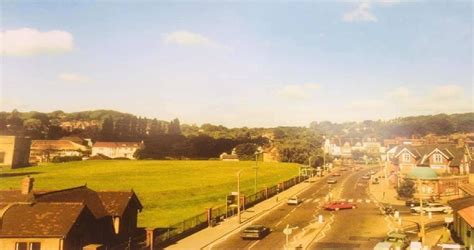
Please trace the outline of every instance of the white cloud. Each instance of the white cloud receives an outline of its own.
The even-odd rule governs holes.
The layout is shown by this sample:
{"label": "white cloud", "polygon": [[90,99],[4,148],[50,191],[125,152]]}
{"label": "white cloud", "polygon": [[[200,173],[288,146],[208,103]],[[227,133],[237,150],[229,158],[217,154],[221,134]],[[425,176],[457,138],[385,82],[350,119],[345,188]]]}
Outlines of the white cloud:
{"label": "white cloud", "polygon": [[55,30],[43,32],[29,28],[20,28],[22,29],[10,30],[0,32],[0,50],[2,55],[15,56],[28,56],[42,54],[54,54],[67,52],[72,50],[74,46],[74,40],[72,34],[65,31]]}
{"label": "white cloud", "polygon": [[183,46],[199,46],[212,47],[216,47],[220,46],[217,43],[210,39],[200,34],[187,31],[176,31],[174,32],[168,33],[164,35],[162,39],[165,44],[175,44]]}
{"label": "white cloud", "polygon": [[91,82],[91,79],[84,75],[73,73],[62,73],[58,75],[58,77],[59,79],[66,82],[79,83],[86,83]]}
{"label": "white cloud", "polygon": [[389,93],[388,95],[393,98],[398,99],[404,99],[408,98],[412,95],[412,91],[409,88],[405,87],[399,87]]}
{"label": "white cloud", "polygon": [[342,20],[348,22],[377,22],[377,17],[371,12],[372,8],[371,3],[368,1],[362,1],[352,10],[348,12],[343,15]]}
{"label": "white cloud", "polygon": [[436,100],[454,99],[463,97],[464,95],[464,88],[458,85],[450,84],[446,85],[438,86],[433,89],[431,94],[433,99]]}
{"label": "white cloud", "polygon": [[277,90],[277,95],[286,99],[299,100],[305,99],[310,97],[311,91],[312,90],[317,90],[321,88],[321,84],[311,83],[306,83],[308,84],[294,85],[287,85],[278,91]]}

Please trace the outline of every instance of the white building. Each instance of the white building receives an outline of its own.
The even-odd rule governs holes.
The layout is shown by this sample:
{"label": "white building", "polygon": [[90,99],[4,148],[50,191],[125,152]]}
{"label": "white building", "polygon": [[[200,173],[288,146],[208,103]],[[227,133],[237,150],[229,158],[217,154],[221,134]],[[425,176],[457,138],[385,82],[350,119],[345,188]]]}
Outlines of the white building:
{"label": "white building", "polygon": [[112,158],[124,158],[135,159],[134,154],[137,150],[142,148],[143,144],[139,142],[96,142],[92,148],[92,152],[91,156],[103,155]]}

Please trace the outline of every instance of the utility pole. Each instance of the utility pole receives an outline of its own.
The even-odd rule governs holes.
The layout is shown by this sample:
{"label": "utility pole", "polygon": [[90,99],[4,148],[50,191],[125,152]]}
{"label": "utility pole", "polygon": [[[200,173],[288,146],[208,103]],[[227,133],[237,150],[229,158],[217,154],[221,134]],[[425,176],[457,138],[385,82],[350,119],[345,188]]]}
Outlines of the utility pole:
{"label": "utility pole", "polygon": [[255,175],[254,190],[255,195],[257,192],[257,184],[258,168],[258,152],[256,152],[255,155]]}
{"label": "utility pole", "polygon": [[237,172],[237,203],[238,209],[237,207],[238,219],[238,223],[241,224],[241,213],[240,190],[240,178],[241,172],[244,170],[241,170]]}
{"label": "utility pole", "polygon": [[418,178],[417,183],[419,195],[420,209],[420,223],[421,229],[420,227],[420,232],[421,242],[423,246],[425,242],[425,227],[423,217],[423,205],[422,192],[421,179]]}

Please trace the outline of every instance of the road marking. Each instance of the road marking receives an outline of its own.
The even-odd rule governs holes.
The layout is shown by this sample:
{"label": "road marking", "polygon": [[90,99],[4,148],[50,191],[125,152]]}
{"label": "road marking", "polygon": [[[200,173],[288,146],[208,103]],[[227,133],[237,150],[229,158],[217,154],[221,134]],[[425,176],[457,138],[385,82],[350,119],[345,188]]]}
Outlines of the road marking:
{"label": "road marking", "polygon": [[283,221],[284,220],[280,220],[276,225],[275,223],[275,227],[276,227],[282,223]]}
{"label": "road marking", "polygon": [[362,199],[357,199],[357,202],[360,203],[362,202]]}
{"label": "road marking", "polygon": [[366,199],[365,201],[366,203],[370,203],[372,201],[370,199]]}
{"label": "road marking", "polygon": [[249,250],[253,247],[258,243],[261,241],[259,240],[256,241],[249,246],[248,248]]}
{"label": "road marking", "polygon": [[353,202],[353,199],[349,199],[348,202]]}

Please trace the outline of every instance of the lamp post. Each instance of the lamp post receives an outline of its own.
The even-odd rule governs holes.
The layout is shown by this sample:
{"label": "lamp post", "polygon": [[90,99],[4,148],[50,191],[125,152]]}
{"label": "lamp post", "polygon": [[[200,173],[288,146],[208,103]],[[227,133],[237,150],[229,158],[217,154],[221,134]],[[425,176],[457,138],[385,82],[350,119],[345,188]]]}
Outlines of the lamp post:
{"label": "lamp post", "polygon": [[258,157],[262,150],[261,146],[260,148],[259,146],[257,150],[255,153],[255,178],[254,187],[254,191],[255,195],[257,193],[257,189],[258,167]]}
{"label": "lamp post", "polygon": [[243,169],[237,172],[237,209],[238,219],[238,223],[241,224],[241,212],[240,195],[240,176]]}
{"label": "lamp post", "polygon": [[423,206],[423,195],[429,194],[431,193],[430,190],[425,189],[422,187],[422,183],[421,179],[418,178],[417,180],[417,184],[420,206],[420,232],[419,236],[421,237],[421,241],[424,246],[425,240],[425,229],[423,213],[424,213]]}

